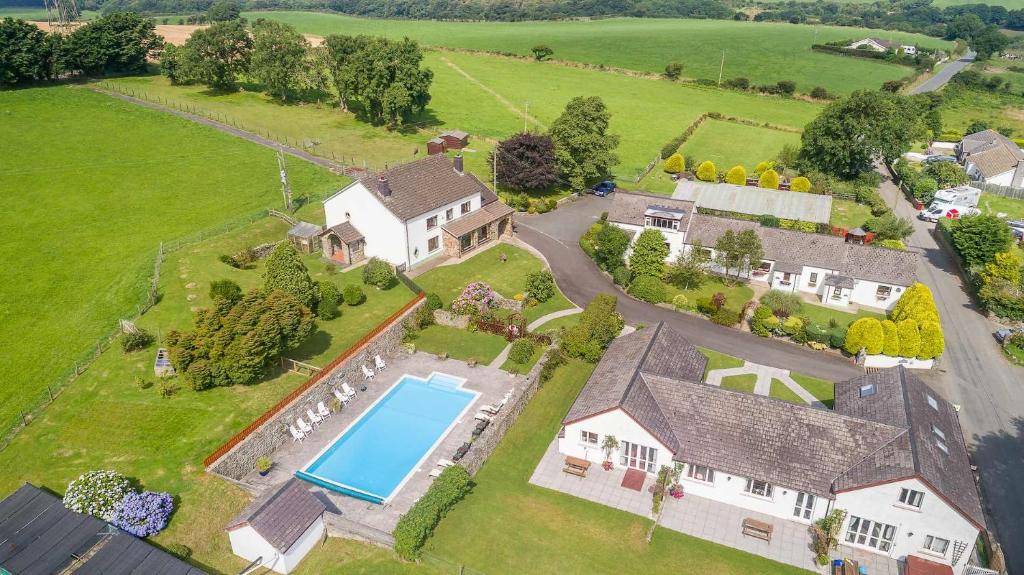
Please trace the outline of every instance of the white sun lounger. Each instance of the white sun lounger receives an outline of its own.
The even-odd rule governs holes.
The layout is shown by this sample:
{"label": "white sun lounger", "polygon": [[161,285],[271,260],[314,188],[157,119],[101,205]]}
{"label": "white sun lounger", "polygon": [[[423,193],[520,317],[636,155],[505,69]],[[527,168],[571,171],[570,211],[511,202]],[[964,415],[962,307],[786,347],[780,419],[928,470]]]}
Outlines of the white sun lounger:
{"label": "white sun lounger", "polygon": [[362,365],[361,368],[365,379],[373,379],[375,374],[374,375],[374,371],[368,368],[364,365]]}
{"label": "white sun lounger", "polygon": [[493,415],[498,413],[504,405],[508,402],[509,396],[506,395],[500,402],[493,406],[489,405],[485,405],[481,407],[482,411],[487,412]]}
{"label": "white sun lounger", "polygon": [[307,435],[313,432],[313,428],[308,424],[300,417],[296,419],[296,423],[301,431]]}
{"label": "white sun lounger", "polygon": [[332,389],[333,393],[336,399],[342,402],[343,404],[347,404],[351,397],[351,396],[346,395],[336,389]]}
{"label": "white sun lounger", "polygon": [[325,420],[321,417],[310,408],[307,411],[307,415],[311,421],[313,425],[320,425]]}
{"label": "white sun lounger", "polygon": [[374,359],[376,369],[379,371],[383,370],[387,367],[385,362],[380,355],[376,355]]}
{"label": "white sun lounger", "polygon": [[445,459],[440,459],[437,463],[438,467],[444,468],[449,467],[455,465],[451,460]]}
{"label": "white sun lounger", "polygon": [[475,414],[475,419],[483,421],[492,422],[493,420],[492,416],[482,412]]}
{"label": "white sun lounger", "polygon": [[317,411],[320,416],[324,419],[331,416],[330,410],[328,409],[323,401],[322,401],[317,404]]}
{"label": "white sun lounger", "polygon": [[305,439],[305,434],[298,430],[292,425],[289,425],[288,428],[292,437],[293,437],[293,441],[301,441]]}
{"label": "white sun lounger", "polygon": [[342,382],[342,389],[345,395],[351,398],[356,395],[356,391],[349,386],[347,382]]}
{"label": "white sun lounger", "polygon": [[435,478],[439,476],[442,472],[444,470],[439,468],[433,470],[429,472],[429,477]]}

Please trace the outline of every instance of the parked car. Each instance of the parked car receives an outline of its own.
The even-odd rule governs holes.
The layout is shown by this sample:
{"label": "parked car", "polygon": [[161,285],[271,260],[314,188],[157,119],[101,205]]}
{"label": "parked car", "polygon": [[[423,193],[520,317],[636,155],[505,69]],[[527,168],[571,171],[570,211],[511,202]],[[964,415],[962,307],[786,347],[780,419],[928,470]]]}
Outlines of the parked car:
{"label": "parked car", "polygon": [[958,159],[954,156],[944,155],[934,155],[928,157],[924,159],[923,163],[928,164],[943,162],[951,162],[956,163]]}
{"label": "parked car", "polygon": [[1017,221],[1008,221],[1007,223],[1009,227],[1010,227],[1015,239],[1018,241],[1024,241],[1024,220],[1019,220]]}
{"label": "parked car", "polygon": [[1024,333],[1024,326],[1018,326],[1016,327],[1002,328],[996,331],[994,334],[995,339],[1001,344],[1007,339],[1013,335],[1019,333]]}
{"label": "parked car", "polygon": [[966,216],[979,215],[981,210],[966,206],[940,204],[921,211],[918,216],[921,220],[932,222],[936,222],[941,218],[956,219]]}
{"label": "parked car", "polygon": [[608,194],[615,191],[615,182],[610,180],[601,182],[592,187],[591,191],[595,195],[599,197],[604,197]]}

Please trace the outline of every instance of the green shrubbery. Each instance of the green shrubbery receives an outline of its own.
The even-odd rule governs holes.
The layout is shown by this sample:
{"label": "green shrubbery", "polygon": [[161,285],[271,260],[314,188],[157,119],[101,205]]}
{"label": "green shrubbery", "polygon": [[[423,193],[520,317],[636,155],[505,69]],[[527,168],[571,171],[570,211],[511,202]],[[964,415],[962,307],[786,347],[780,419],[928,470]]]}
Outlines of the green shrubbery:
{"label": "green shrubbery", "polygon": [[264,287],[267,292],[278,290],[291,294],[304,306],[311,310],[316,310],[316,289],[313,281],[310,277],[307,269],[293,245],[288,242],[279,242],[267,259],[264,274]]}
{"label": "green shrubbery", "polygon": [[655,229],[645,229],[637,238],[629,259],[629,269],[634,277],[643,276],[651,276],[660,280],[665,275],[665,260],[669,253],[669,249],[665,242],[665,237],[661,232]]}
{"label": "green shrubbery", "polygon": [[580,315],[579,323],[566,331],[561,342],[561,348],[570,356],[584,359],[591,362],[595,362],[599,360],[604,350],[615,337],[621,332],[624,322],[620,315],[615,311],[617,300],[615,296],[610,294],[598,294],[591,301]]}
{"label": "green shrubbery", "polygon": [[524,364],[528,363],[532,356],[535,348],[534,342],[528,338],[521,338],[514,341],[509,352],[508,359],[519,364]]}
{"label": "green shrubbery", "polygon": [[713,162],[705,159],[698,167],[696,173],[697,180],[708,182],[718,182],[718,176],[716,168]]}
{"label": "green shrubbery", "polygon": [[393,267],[387,262],[373,256],[363,267],[362,272],[362,279],[364,284],[373,286],[379,289],[389,289],[397,283],[397,279]]}
{"label": "green shrubbery", "polygon": [[660,279],[649,275],[641,275],[634,280],[629,286],[628,293],[638,299],[651,303],[661,303],[667,301],[667,292],[666,287]]}
{"label": "green shrubbery", "polygon": [[672,174],[677,174],[685,170],[685,162],[683,156],[677,152],[669,156],[664,165],[664,172]]}
{"label": "green shrubbery", "polygon": [[154,337],[147,331],[141,328],[136,328],[135,331],[130,331],[123,334],[121,340],[121,347],[124,352],[131,352],[143,349],[153,343]]}
{"label": "green shrubbery", "polygon": [[427,491],[399,520],[393,532],[395,542],[394,549],[399,556],[407,560],[415,560],[419,555],[421,549],[440,521],[455,504],[468,494],[471,488],[470,474],[462,466],[455,465],[444,469],[440,475],[433,481]]}
{"label": "green shrubbery", "polygon": [[736,165],[729,169],[726,174],[725,181],[730,184],[737,185],[746,185],[746,169],[741,165]]}
{"label": "green shrubbery", "polygon": [[526,290],[530,297],[540,302],[545,302],[554,296],[555,290],[554,280],[551,273],[546,270],[541,270],[528,274],[526,282]]}
{"label": "green shrubbery", "polygon": [[710,314],[710,320],[714,323],[725,326],[732,326],[738,324],[740,317],[740,311],[723,306]]}
{"label": "green shrubbery", "polygon": [[768,307],[773,313],[784,317],[793,315],[799,313],[802,307],[802,300],[797,294],[776,289],[772,289],[763,295],[760,300],[763,305]]}
{"label": "green shrubbery", "polygon": [[211,282],[209,292],[210,300],[215,300],[221,298],[232,302],[236,302],[241,299],[243,293],[241,287],[235,282],[228,279],[224,279]]}
{"label": "green shrubbery", "polygon": [[362,303],[365,299],[364,293],[361,287],[356,284],[347,284],[343,290],[343,299],[346,304],[350,306],[356,306]]}
{"label": "green shrubbery", "polygon": [[762,188],[774,189],[778,189],[780,185],[780,178],[778,173],[772,169],[767,169],[759,175],[758,186]]}
{"label": "green shrubbery", "polygon": [[343,301],[343,295],[341,291],[334,282],[326,281],[317,281],[315,285],[317,292],[317,314],[321,319],[328,320],[334,319],[340,316],[341,312],[339,306]]}

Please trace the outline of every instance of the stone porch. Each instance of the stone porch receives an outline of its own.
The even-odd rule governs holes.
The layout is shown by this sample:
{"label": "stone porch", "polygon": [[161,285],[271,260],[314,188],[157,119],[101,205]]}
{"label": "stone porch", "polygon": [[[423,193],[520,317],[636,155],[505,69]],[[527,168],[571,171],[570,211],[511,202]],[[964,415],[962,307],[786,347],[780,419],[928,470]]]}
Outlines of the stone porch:
{"label": "stone porch", "polygon": [[[818,573],[828,573],[828,567],[820,567],[815,563],[809,524],[787,520],[709,499],[687,494],[681,499],[665,498],[664,509],[659,526]],[[530,479],[530,483],[628,512],[650,518],[652,497],[647,490],[653,483],[654,475],[648,475],[640,492],[620,486],[626,471],[620,467],[606,472],[598,465],[592,465],[585,479],[562,472],[565,457],[557,451],[557,438],[549,446]],[[896,560],[863,550],[841,546],[832,557],[856,560],[862,566],[866,566],[868,575],[902,575],[901,564]],[[746,517],[773,524],[772,538],[770,543],[742,535],[742,522]]]}

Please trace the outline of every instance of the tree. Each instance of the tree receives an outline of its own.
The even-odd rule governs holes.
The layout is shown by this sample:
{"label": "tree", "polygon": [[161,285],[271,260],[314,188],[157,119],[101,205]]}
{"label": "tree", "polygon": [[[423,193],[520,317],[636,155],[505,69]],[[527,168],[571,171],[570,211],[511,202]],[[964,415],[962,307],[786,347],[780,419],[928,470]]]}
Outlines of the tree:
{"label": "tree", "polygon": [[717,182],[718,178],[717,174],[717,170],[713,162],[706,160],[700,163],[696,172],[696,179],[707,182]]}
{"label": "tree", "polygon": [[925,168],[924,173],[931,178],[935,180],[937,186],[943,188],[965,184],[969,179],[965,170],[958,164],[951,162],[935,162]]}
{"label": "tree", "polygon": [[676,152],[671,155],[666,161],[664,166],[664,170],[666,173],[677,174],[683,172],[685,169],[685,161],[683,157],[680,153]]}
{"label": "tree", "polygon": [[829,99],[830,95],[828,91],[824,87],[818,86],[813,88],[809,94],[811,98],[818,99]]}
{"label": "tree", "polygon": [[607,271],[612,271],[624,264],[624,255],[628,248],[631,240],[630,236],[622,229],[612,224],[604,224],[595,237],[595,260],[601,268]]}
{"label": "tree", "polygon": [[288,25],[274,20],[258,19],[252,28],[253,46],[249,69],[254,78],[263,84],[269,94],[283,100],[287,100],[287,95],[295,86],[301,76],[304,58],[308,46],[304,36]]}
{"label": "tree", "polygon": [[864,225],[867,230],[875,233],[878,240],[903,240],[912,235],[914,229],[912,223],[907,219],[898,217],[894,213],[890,211],[881,216],[869,218]]}
{"label": "tree", "polygon": [[554,144],[548,135],[523,132],[497,143],[496,151],[491,154],[491,165],[496,166],[499,183],[513,190],[536,190],[548,188],[558,183],[559,179]]}
{"label": "tree", "polygon": [[373,286],[382,290],[391,288],[397,281],[397,277],[392,265],[385,261],[377,257],[373,257],[363,266],[362,273],[362,280],[364,284]]}
{"label": "tree", "polygon": [[740,262],[744,264],[744,271],[748,271],[754,267],[759,265],[764,256],[763,247],[760,238],[754,230],[750,229],[739,232],[736,236],[736,247],[739,254]]}
{"label": "tree", "polygon": [[629,259],[629,268],[635,278],[646,275],[660,279],[664,276],[665,268],[665,260],[669,254],[669,249],[665,242],[665,237],[658,229],[646,229],[638,236]]}
{"label": "tree", "polygon": [[904,291],[891,312],[889,317],[894,321],[899,322],[906,319],[913,319],[919,324],[928,321],[939,322],[939,317],[930,288],[921,283],[915,283]]}
{"label": "tree", "polygon": [[177,63],[174,67],[180,81],[201,83],[218,90],[230,91],[236,88],[237,76],[248,69],[252,48],[252,41],[244,23],[240,20],[215,23],[207,28],[201,28],[194,31],[184,45],[173,53]]}
{"label": "tree", "polygon": [[1008,251],[1012,241],[1012,233],[1009,227],[1000,219],[992,215],[979,215],[957,219],[951,223],[949,230],[954,246],[968,267],[972,267],[985,264],[994,261],[996,254]]}
{"label": "tree", "polygon": [[799,176],[792,179],[790,183],[790,190],[796,192],[810,192],[811,188],[811,183],[809,179],[803,176]]}
{"label": "tree", "polygon": [[826,173],[845,178],[852,178],[870,169],[874,158],[894,159],[907,149],[915,138],[923,136],[924,130],[919,102],[900,95],[883,92],[857,91],[846,98],[830,103],[805,129],[801,137],[800,161]]}
{"label": "tree", "polygon": [[980,33],[976,34],[970,42],[972,48],[976,51],[978,60],[986,60],[993,56],[1001,53],[1010,44],[1010,39],[1000,31],[999,26],[991,25],[985,27]]}
{"label": "tree", "polygon": [[216,0],[207,11],[207,18],[212,22],[236,20],[240,18],[242,8],[241,3],[237,0]]}
{"label": "tree", "polygon": [[778,173],[773,169],[767,169],[759,177],[758,186],[762,188],[774,189],[778,189],[780,184],[780,178]]}
{"label": "tree", "polygon": [[616,313],[617,300],[614,295],[601,293],[595,296],[580,314],[578,324],[567,331],[561,341],[561,349],[571,357],[578,357],[590,362],[595,362],[599,360],[604,350],[608,345],[622,330],[624,322],[620,314]]}
{"label": "tree", "polygon": [[536,61],[542,61],[551,57],[554,53],[553,49],[546,45],[537,45],[530,49]]}
{"label": "tree", "polygon": [[307,269],[293,245],[289,242],[283,241],[276,246],[267,259],[264,274],[264,288],[269,292],[280,290],[292,295],[304,306],[312,310],[316,308],[316,289]]}
{"label": "tree", "polygon": [[687,249],[680,251],[675,260],[667,266],[665,278],[668,283],[685,290],[699,288],[707,278],[707,273],[710,260],[709,252],[703,248],[699,240]]}
{"label": "tree", "polygon": [[885,341],[884,332],[881,323],[877,318],[865,317],[857,320],[851,324],[847,333],[844,348],[849,354],[856,354],[863,348],[868,354],[875,355],[883,352]]}
{"label": "tree", "polygon": [[664,75],[667,79],[674,81],[678,79],[682,76],[683,66],[680,62],[672,62],[665,66]]}
{"label": "tree", "polygon": [[906,319],[897,323],[897,334],[899,341],[899,351],[898,355],[902,357],[916,357],[920,351],[921,343],[918,324],[914,319]]}
{"label": "tree", "polygon": [[628,293],[637,299],[650,303],[664,303],[667,299],[667,291],[665,285],[659,278],[649,275],[642,275],[635,278],[629,286]]}
{"label": "tree", "polygon": [[370,36],[360,35],[355,36],[339,35],[328,35],[324,43],[327,49],[331,73],[339,98],[338,103],[340,108],[347,109],[347,101],[352,97],[348,91],[354,82],[347,77],[351,74],[350,64],[353,56],[364,48],[371,40]]}
{"label": "tree", "polygon": [[741,165],[736,165],[729,169],[726,174],[725,181],[730,184],[742,186],[746,184],[746,169]]}
{"label": "tree", "polygon": [[225,299],[230,302],[238,302],[242,297],[242,289],[237,283],[231,280],[225,279],[211,282],[210,286],[209,295],[212,300],[219,298]]}
{"label": "tree", "polygon": [[724,269],[727,276],[732,268],[737,268],[737,275],[739,266],[741,262],[736,234],[733,230],[727,229],[722,235],[717,238],[714,246],[716,261]]}
{"label": "tree", "polygon": [[90,22],[71,33],[64,42],[63,55],[69,70],[79,70],[88,75],[96,75],[109,73],[138,72],[145,70],[147,59],[153,57],[163,47],[163,39],[155,33],[155,23],[133,12],[115,12]]}
{"label": "tree", "polygon": [[944,335],[938,322],[925,322],[920,324],[920,334],[921,346],[917,358],[923,360],[934,359],[943,353],[944,349]]}
{"label": "tree", "polygon": [[537,300],[539,302],[545,302],[555,295],[555,287],[552,275],[548,270],[539,270],[528,274],[526,280],[526,290],[530,298]]}
{"label": "tree", "polygon": [[881,325],[883,332],[884,343],[882,353],[891,356],[898,356],[900,352],[900,344],[897,323],[887,319],[881,321]]}
{"label": "tree", "polygon": [[600,97],[591,97],[576,97],[570,100],[562,114],[552,123],[549,133],[554,143],[557,162],[563,175],[574,191],[584,190],[588,181],[604,176],[610,168],[618,163],[618,157],[612,152],[618,145],[619,137],[608,133],[610,114]]}
{"label": "tree", "polygon": [[380,38],[371,38],[360,48],[348,57],[345,72],[340,79],[343,84],[339,92],[344,94],[347,105],[358,104],[362,115],[373,123],[384,123],[390,130],[400,126],[414,115],[424,110],[430,99],[429,89],[433,79],[433,71],[421,67],[423,56],[418,43],[407,38],[397,41]]}
{"label": "tree", "polygon": [[947,23],[946,28],[946,39],[953,40],[958,39],[971,40],[981,33],[985,29],[985,24],[978,15],[971,13],[962,13]]}
{"label": "tree", "polygon": [[965,134],[973,134],[987,130],[989,127],[988,123],[982,120],[973,120],[968,126],[965,131]]}
{"label": "tree", "polygon": [[343,296],[341,291],[336,284],[330,281],[319,281],[315,282],[317,306],[316,311],[317,316],[325,320],[335,319],[341,315],[339,306],[343,301]]}
{"label": "tree", "polygon": [[938,184],[936,180],[930,177],[918,177],[912,186],[912,191],[914,198],[925,204],[929,204],[934,197],[938,189]]}
{"label": "tree", "polygon": [[0,86],[10,86],[52,78],[54,71],[54,57],[47,39],[47,34],[31,23],[11,18],[3,18],[0,22]]}

